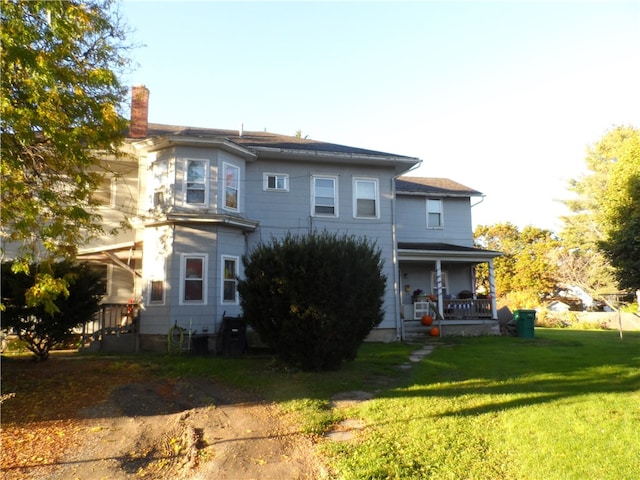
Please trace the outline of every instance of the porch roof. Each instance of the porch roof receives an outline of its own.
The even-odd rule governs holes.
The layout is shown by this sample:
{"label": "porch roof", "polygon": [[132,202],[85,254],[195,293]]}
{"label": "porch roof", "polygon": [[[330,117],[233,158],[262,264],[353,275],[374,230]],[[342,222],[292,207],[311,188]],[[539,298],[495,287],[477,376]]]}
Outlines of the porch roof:
{"label": "porch roof", "polygon": [[418,242],[398,242],[398,258],[400,261],[405,260],[436,260],[449,261],[472,262],[485,262],[494,258],[501,256],[501,252],[457,245],[444,243]]}
{"label": "porch roof", "polygon": [[141,278],[141,273],[134,268],[131,264],[131,260],[140,260],[142,257],[142,242],[137,242],[131,241],[117,244],[106,245],[90,248],[81,249],[78,253],[78,258],[86,261],[102,263],[106,261],[115,264]]}

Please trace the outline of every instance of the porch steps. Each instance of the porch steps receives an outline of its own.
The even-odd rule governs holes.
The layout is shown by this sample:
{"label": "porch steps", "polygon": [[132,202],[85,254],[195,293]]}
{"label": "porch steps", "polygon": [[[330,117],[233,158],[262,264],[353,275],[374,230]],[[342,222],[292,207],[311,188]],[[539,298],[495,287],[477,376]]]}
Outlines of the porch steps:
{"label": "porch steps", "polygon": [[[422,324],[420,320],[404,320],[404,336],[403,340],[408,343],[424,343],[425,340],[432,338],[430,335],[431,326],[426,326]],[[437,326],[437,321],[433,324]]]}
{"label": "porch steps", "polygon": [[460,319],[434,320],[432,326],[424,326],[419,320],[405,319],[403,325],[404,334],[403,341],[409,343],[423,343],[428,340],[435,338],[430,336],[430,327],[435,326],[440,328],[440,336],[446,336],[457,335],[466,336],[489,335],[500,335],[499,323],[498,320],[486,319]]}

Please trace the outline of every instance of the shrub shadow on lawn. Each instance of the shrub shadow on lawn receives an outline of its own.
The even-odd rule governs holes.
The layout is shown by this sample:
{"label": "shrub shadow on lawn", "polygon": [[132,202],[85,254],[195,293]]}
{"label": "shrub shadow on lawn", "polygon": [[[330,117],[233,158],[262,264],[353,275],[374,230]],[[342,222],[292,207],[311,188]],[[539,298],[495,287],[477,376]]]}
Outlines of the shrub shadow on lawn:
{"label": "shrub shadow on lawn", "polygon": [[469,396],[487,396],[484,404],[469,407],[459,406],[434,415],[439,416],[471,416],[540,404],[583,395],[634,392],[640,388],[640,334],[627,335],[627,339],[621,343],[611,332],[577,332],[555,331],[544,333],[544,337],[526,340],[502,337],[494,339],[452,339],[449,344],[455,348],[438,350],[416,367],[413,378],[413,386],[386,392],[385,397],[392,398],[431,397],[436,403],[438,398],[447,399]]}

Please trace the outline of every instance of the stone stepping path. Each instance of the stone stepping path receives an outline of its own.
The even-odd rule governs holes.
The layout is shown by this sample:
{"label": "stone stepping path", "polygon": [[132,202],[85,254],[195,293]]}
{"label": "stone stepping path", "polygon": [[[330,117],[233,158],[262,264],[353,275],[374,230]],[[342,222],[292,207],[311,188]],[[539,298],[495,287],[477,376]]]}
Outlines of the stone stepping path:
{"label": "stone stepping path", "polygon": [[[357,419],[345,419],[334,426],[330,431],[325,434],[325,438],[334,441],[349,441],[354,437],[355,433],[365,428],[364,421]],[[350,391],[337,393],[330,399],[330,408],[347,408],[374,398],[374,394],[363,391]],[[398,365],[399,369],[406,370],[410,369],[413,363],[419,362],[432,353],[435,347],[434,345],[425,345],[413,352],[409,356],[409,361]]]}

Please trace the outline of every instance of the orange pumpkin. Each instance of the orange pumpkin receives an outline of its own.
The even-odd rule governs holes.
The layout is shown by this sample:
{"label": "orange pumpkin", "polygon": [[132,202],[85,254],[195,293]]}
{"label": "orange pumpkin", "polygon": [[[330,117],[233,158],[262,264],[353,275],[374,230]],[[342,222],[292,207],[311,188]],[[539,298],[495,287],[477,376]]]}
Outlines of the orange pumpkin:
{"label": "orange pumpkin", "polygon": [[426,326],[428,326],[432,325],[433,321],[433,317],[430,315],[424,314],[421,319],[421,323]]}
{"label": "orange pumpkin", "polygon": [[440,329],[436,326],[435,326],[430,329],[430,335],[435,337],[440,335]]}

